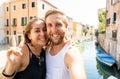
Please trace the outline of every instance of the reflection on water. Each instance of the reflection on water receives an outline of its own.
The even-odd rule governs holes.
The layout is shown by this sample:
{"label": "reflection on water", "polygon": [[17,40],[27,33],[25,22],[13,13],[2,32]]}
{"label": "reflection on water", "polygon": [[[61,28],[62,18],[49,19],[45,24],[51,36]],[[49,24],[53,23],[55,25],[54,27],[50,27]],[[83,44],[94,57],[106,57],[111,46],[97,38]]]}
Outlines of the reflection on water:
{"label": "reflection on water", "polygon": [[120,79],[120,69],[118,72],[116,65],[112,66],[114,67],[109,67],[104,65],[97,60],[96,57],[96,53],[97,51],[95,46],[95,42],[93,41],[86,41],[88,42],[83,42],[79,44],[79,48],[81,53],[82,53],[84,60],[85,68],[87,76],[87,79],[106,79],[112,75],[113,76],[118,77],[116,78]]}
{"label": "reflection on water", "polygon": [[103,79],[107,79],[108,77],[112,75],[113,76],[117,77],[116,74],[117,73],[116,66],[110,67],[105,65],[100,62],[99,61],[96,57],[97,65],[96,64],[98,71],[99,74],[103,76]]}

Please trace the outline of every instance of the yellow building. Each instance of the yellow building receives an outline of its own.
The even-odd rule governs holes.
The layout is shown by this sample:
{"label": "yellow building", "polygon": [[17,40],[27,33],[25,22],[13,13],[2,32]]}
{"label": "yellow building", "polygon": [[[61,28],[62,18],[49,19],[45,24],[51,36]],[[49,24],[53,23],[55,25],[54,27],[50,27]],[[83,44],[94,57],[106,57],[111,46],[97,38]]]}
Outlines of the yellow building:
{"label": "yellow building", "polygon": [[29,21],[31,19],[34,17],[36,17],[43,18],[46,11],[50,9],[57,9],[57,8],[45,0],[11,0],[8,2],[4,3],[4,18],[5,36],[6,43],[8,44],[10,43],[10,39],[12,35],[14,35],[16,39],[17,45],[18,45],[23,37],[23,35],[24,29],[26,25]]}
{"label": "yellow building", "polygon": [[83,28],[83,24],[77,22],[73,22],[72,25],[73,30],[72,37],[73,35],[73,40],[78,41],[80,41],[82,38]]}

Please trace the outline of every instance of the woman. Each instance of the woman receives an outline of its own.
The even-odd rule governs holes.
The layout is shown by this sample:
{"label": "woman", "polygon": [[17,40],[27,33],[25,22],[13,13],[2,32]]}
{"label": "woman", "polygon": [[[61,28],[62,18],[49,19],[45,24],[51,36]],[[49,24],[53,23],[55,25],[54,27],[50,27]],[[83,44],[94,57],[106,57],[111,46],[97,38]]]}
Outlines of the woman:
{"label": "woman", "polygon": [[23,48],[17,48],[19,47],[9,49],[7,53],[7,60],[5,68],[2,73],[3,74],[3,78],[6,79],[45,79],[45,70],[46,72],[45,63],[45,50],[43,49],[45,45],[46,45],[48,41],[46,33],[46,26],[44,20],[36,18],[35,18],[31,20],[28,24],[25,29],[24,36],[24,40],[25,38],[23,46],[20,46]]}

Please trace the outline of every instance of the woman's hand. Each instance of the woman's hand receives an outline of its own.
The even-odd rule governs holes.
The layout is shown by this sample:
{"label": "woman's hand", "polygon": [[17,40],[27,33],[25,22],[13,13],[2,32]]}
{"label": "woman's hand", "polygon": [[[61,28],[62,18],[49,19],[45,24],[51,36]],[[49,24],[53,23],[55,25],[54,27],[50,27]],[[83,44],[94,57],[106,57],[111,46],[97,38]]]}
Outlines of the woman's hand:
{"label": "woman's hand", "polygon": [[7,73],[12,73],[18,70],[19,70],[21,63],[22,55],[21,48],[16,47],[12,47],[8,50],[7,55],[7,61],[5,69],[6,67],[6,73],[9,72]]}

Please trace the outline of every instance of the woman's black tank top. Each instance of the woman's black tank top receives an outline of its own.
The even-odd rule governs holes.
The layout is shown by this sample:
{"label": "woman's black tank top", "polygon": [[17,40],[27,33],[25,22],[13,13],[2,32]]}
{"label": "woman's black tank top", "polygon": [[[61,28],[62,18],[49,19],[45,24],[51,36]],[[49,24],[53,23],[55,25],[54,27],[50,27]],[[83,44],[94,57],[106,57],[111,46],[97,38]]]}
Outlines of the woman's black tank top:
{"label": "woman's black tank top", "polygon": [[[29,64],[25,70],[20,72],[17,72],[14,78],[15,79],[45,79],[46,71],[45,58],[45,52],[42,48],[42,51],[40,57],[36,57],[32,52],[28,45],[26,44],[29,50],[29,58],[30,56]],[[31,52],[32,56],[30,54]]]}

